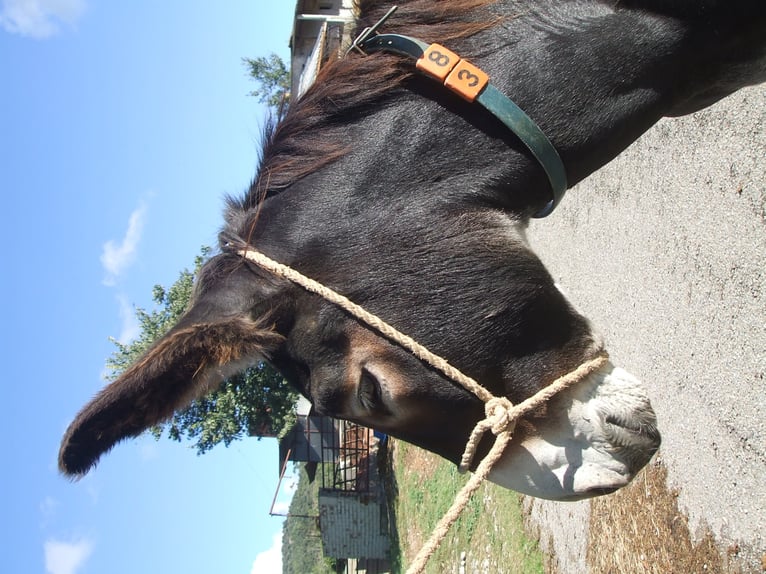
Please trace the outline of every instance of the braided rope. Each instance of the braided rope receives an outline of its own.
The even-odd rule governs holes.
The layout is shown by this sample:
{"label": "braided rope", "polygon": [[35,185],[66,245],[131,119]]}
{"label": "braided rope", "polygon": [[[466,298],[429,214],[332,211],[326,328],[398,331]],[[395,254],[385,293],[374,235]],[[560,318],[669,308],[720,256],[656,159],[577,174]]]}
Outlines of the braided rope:
{"label": "braided rope", "polygon": [[500,459],[510,441],[518,419],[539,407],[557,393],[591,374],[606,364],[609,356],[604,352],[595,358],[585,362],[573,371],[561,377],[518,405],[513,405],[506,397],[496,397],[477,382],[449,364],[445,359],[431,352],[425,347],[342,295],[286,265],[277,262],[255,250],[249,249],[237,252],[243,257],[278,276],[285,278],[307,290],[318,295],[340,307],[354,317],[376,330],[452,380],[461,385],[485,403],[485,418],[477,423],[469,438],[459,466],[460,472],[465,472],[470,466],[481,438],[488,430],[497,436],[489,452],[478,465],[472,476],[458,493],[452,505],[442,518],[407,570],[407,574],[419,574],[423,572],[427,563],[465,507],[473,494],[487,477],[495,463]]}

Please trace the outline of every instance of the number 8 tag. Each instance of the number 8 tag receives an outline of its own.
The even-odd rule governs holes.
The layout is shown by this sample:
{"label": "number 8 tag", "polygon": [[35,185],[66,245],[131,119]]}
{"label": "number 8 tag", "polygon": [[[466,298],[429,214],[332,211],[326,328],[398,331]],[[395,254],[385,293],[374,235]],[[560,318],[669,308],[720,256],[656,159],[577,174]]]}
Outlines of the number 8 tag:
{"label": "number 8 tag", "polygon": [[442,82],[445,80],[449,73],[461,59],[457,54],[438,44],[431,44],[420,58],[416,62],[417,69],[430,76]]}

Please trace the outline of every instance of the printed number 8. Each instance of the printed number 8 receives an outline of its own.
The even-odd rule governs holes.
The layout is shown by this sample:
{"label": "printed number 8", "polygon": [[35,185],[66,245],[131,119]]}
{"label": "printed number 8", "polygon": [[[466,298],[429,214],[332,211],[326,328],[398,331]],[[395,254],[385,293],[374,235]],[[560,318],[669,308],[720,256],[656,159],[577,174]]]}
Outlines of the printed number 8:
{"label": "printed number 8", "polygon": [[[448,55],[442,53],[437,50],[432,50],[428,55],[429,60],[439,67],[445,67],[450,63],[450,59]],[[478,77],[477,80],[478,83]]]}

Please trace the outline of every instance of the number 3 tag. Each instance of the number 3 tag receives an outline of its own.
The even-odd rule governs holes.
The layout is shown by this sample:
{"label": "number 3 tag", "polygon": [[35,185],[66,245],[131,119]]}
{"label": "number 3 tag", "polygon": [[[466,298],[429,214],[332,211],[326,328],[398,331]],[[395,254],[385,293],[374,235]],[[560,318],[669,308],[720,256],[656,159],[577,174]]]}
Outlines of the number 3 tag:
{"label": "number 3 tag", "polygon": [[415,66],[422,72],[444,83],[444,85],[468,101],[472,103],[489,81],[489,76],[479,68],[460,58],[457,54],[438,44],[431,44],[424,53],[417,61]]}
{"label": "number 3 tag", "polygon": [[489,81],[488,75],[477,67],[464,60],[460,60],[445,80],[444,85],[457,93],[462,97],[472,103]]}

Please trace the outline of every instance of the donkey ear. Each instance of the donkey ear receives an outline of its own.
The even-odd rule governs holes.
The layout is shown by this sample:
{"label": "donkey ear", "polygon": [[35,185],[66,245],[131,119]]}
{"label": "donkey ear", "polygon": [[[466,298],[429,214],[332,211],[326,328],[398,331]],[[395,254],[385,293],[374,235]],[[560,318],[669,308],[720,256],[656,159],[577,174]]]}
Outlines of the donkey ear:
{"label": "donkey ear", "polygon": [[59,468],[65,474],[76,477],[84,475],[95,465],[101,455],[125,438],[136,436],[148,428],[170,417],[174,412],[187,406],[192,400],[217,388],[221,381],[261,359],[279,344],[281,337],[274,330],[266,329],[249,319],[238,316],[220,322],[185,325],[183,320],[149,349],[145,355],[129,368],[116,380],[100,391],[95,398],[82,409],[65,433],[59,453]]}

